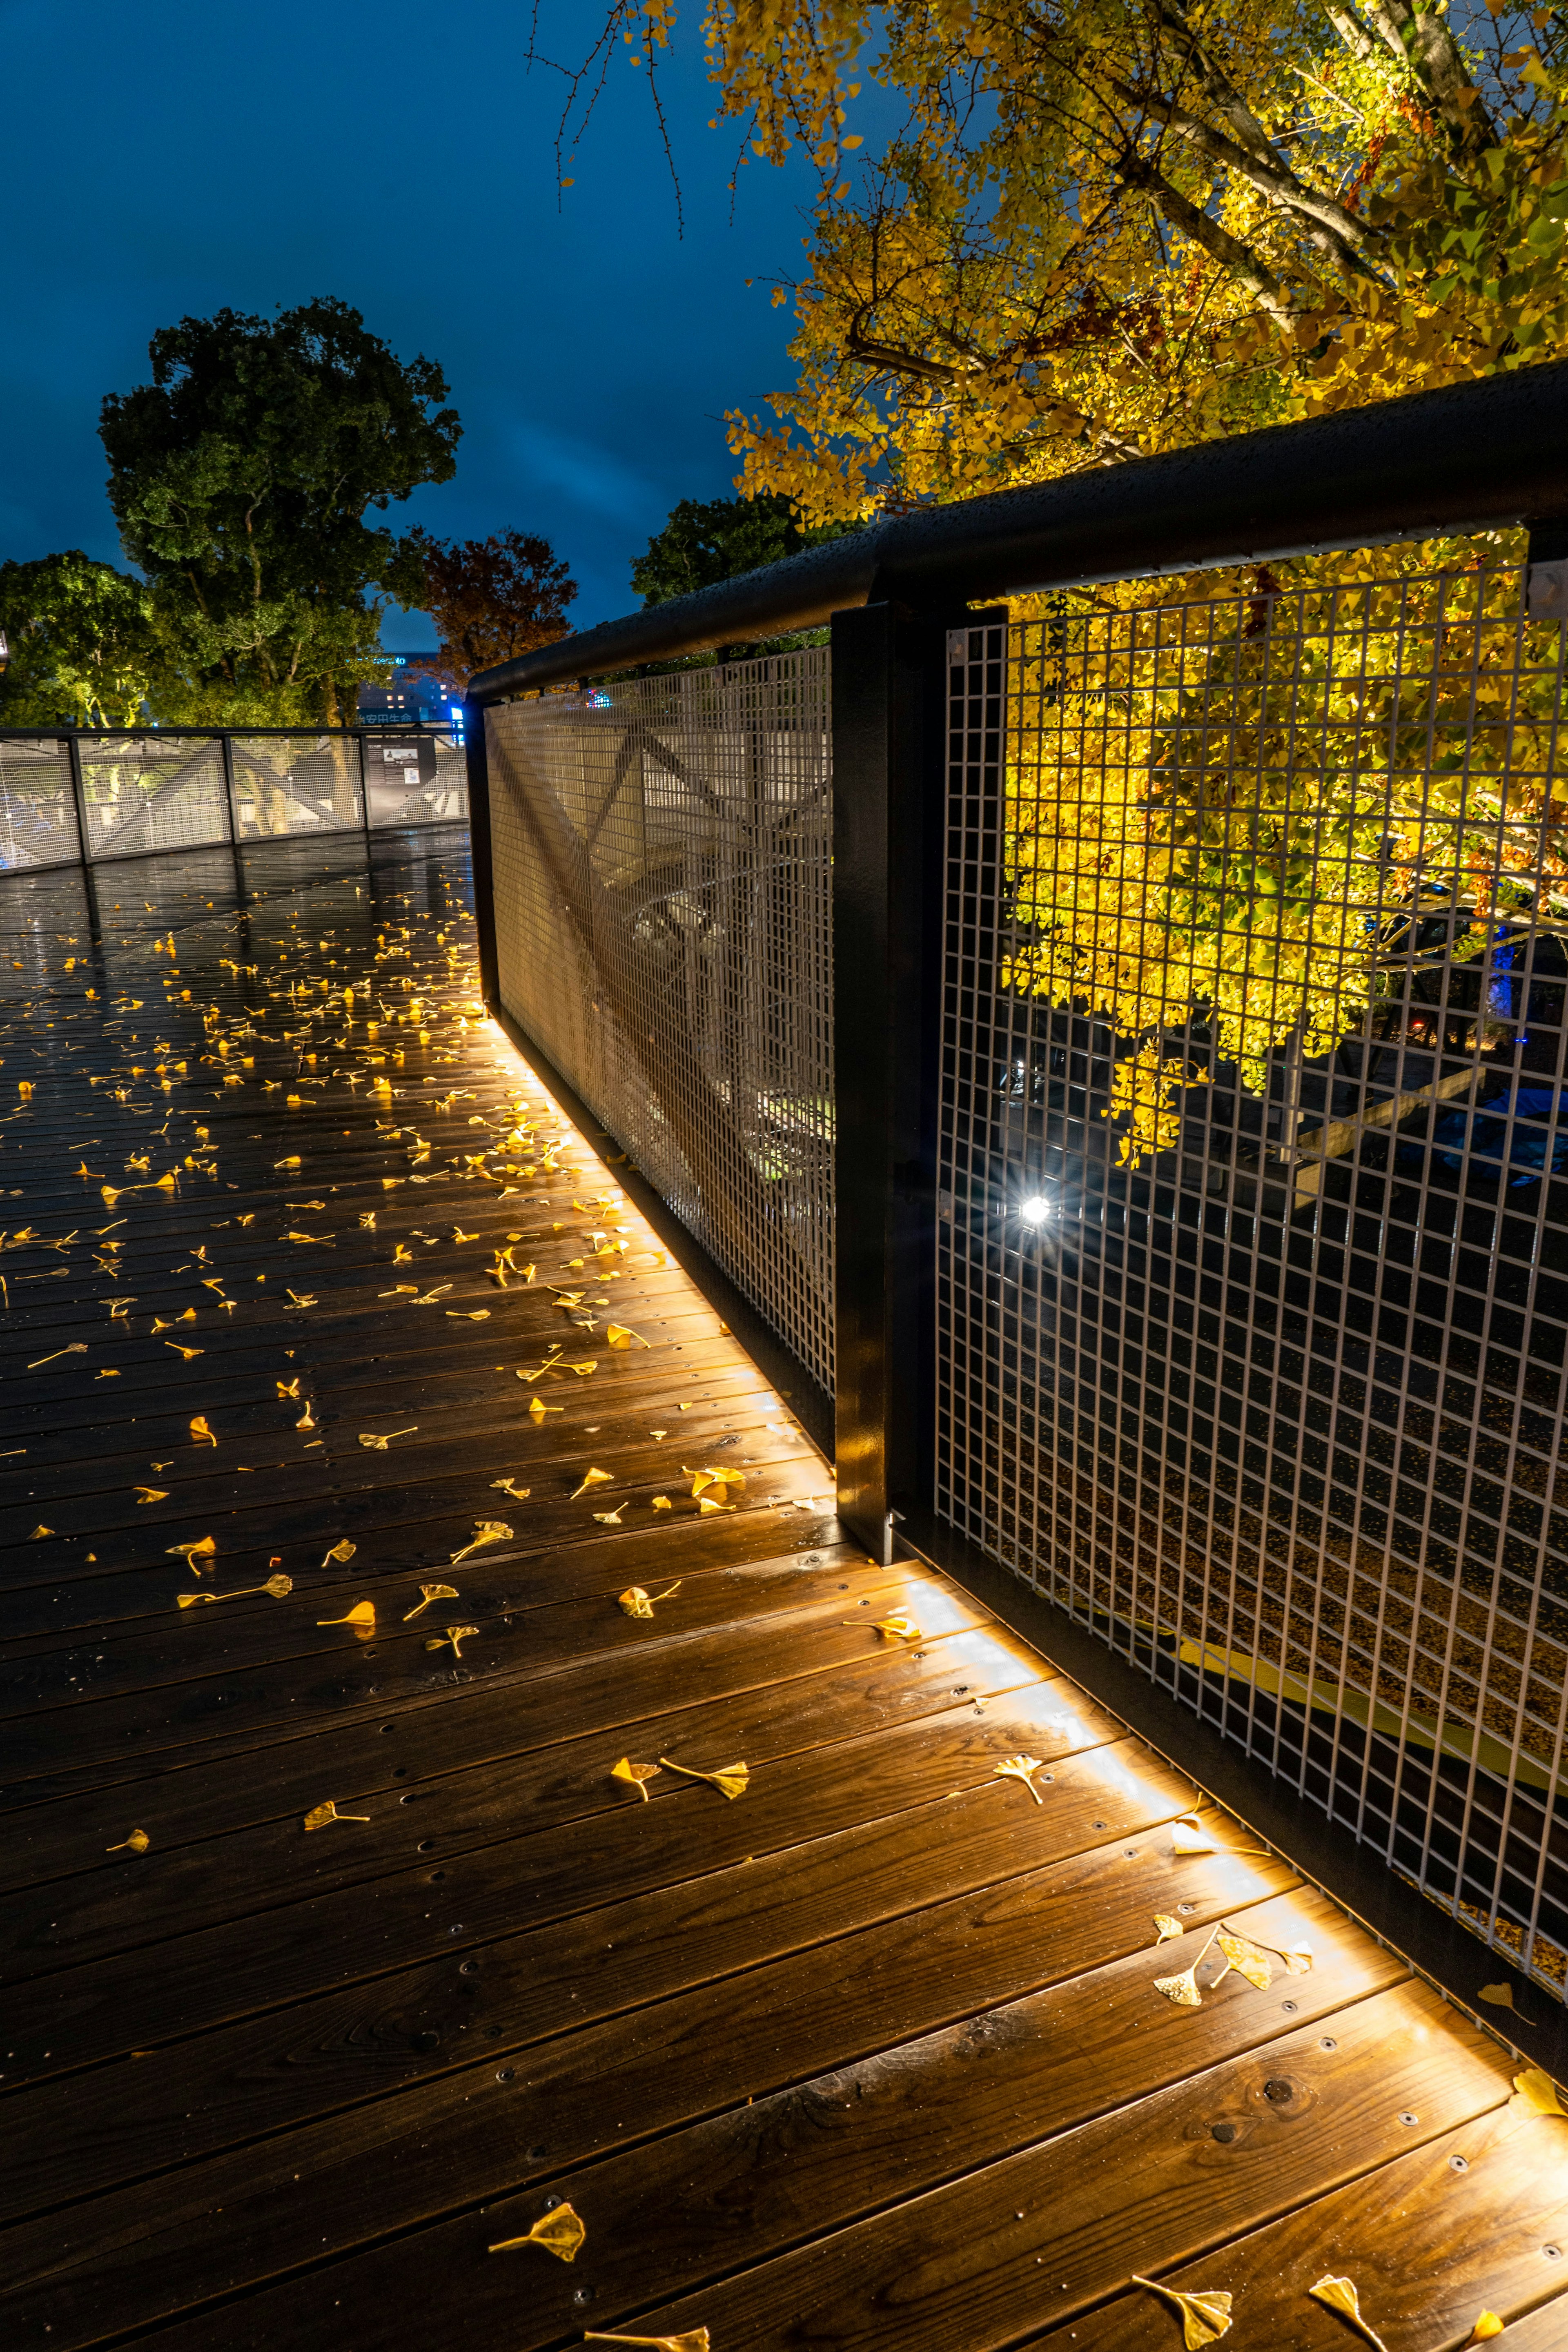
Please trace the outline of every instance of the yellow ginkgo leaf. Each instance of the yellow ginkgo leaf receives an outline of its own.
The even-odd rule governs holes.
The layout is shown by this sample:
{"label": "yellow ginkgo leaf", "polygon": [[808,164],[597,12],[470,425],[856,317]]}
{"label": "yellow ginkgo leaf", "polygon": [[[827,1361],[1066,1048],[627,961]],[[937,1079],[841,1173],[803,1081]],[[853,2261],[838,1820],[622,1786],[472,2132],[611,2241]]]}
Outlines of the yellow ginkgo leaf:
{"label": "yellow ginkgo leaf", "polygon": [[1511,2105],[1542,2116],[1562,2116],[1568,2114],[1556,2085],[1542,2070],[1531,2066],[1514,2077],[1514,2099]]}
{"label": "yellow ginkgo leaf", "polygon": [[490,1311],[487,1308],[469,1312],[456,1310],[446,1310],[447,1319],[466,1319],[475,1321],[489,1319]]}
{"label": "yellow ginkgo leaf", "polygon": [[478,1636],[480,1629],[473,1624],[448,1625],[444,1633],[427,1639],[425,1644],[426,1650],[433,1652],[449,1644],[458,1657],[462,1656],[460,1643],[464,1639]]}
{"label": "yellow ginkgo leaf", "polygon": [[149,1850],[152,1841],[143,1830],[137,1828],[120,1844],[105,1850],[110,1853],[128,1850],[139,1855]]}
{"label": "yellow ginkgo leaf", "polygon": [[1197,2008],[1202,2007],[1202,1999],[1195,1980],[1195,1972],[1215,1939],[1218,1930],[1215,1929],[1210,1935],[1188,1969],[1175,1976],[1153,1979],[1154,1989],[1177,2006]]}
{"label": "yellow ginkgo leaf", "polygon": [[298,1378],[289,1381],[279,1381],[276,1384],[278,1395],[281,1398],[298,1401],[300,1394],[300,1381]]}
{"label": "yellow ginkgo leaf", "polygon": [[596,1485],[611,1482],[613,1475],[601,1469],[590,1467],[586,1472],[580,1485],[569,1499],[575,1499]]}
{"label": "yellow ginkgo leaf", "polygon": [[584,2341],[603,2341],[652,2348],[652,2352],[710,2352],[710,2332],[705,2326],[669,2336],[649,2336],[585,2332]]}
{"label": "yellow ginkgo leaf", "polygon": [[1486,2004],[1511,2010],[1515,2008],[1511,1985],[1505,1981],[1481,1987],[1479,1991],[1479,2000]]}
{"label": "yellow ginkgo leaf", "polygon": [[907,1643],[917,1642],[922,1638],[921,1629],[917,1622],[906,1612],[899,1612],[881,1621],[876,1621],[874,1630],[886,1638],[898,1640]]}
{"label": "yellow ginkgo leaf", "polygon": [[357,1546],[351,1540],[343,1538],[327,1551],[321,1564],[323,1569],[330,1563],[345,1564],[355,1556]]}
{"label": "yellow ginkgo leaf", "polygon": [[181,1592],[177,1597],[177,1605],[181,1610],[206,1603],[216,1602],[219,1597],[216,1593],[207,1592]]}
{"label": "yellow ginkgo leaf", "polygon": [[1179,1856],[1210,1853],[1215,1851],[1213,1842],[1194,1817],[1189,1816],[1177,1821],[1173,1828],[1173,1852]]}
{"label": "yellow ginkgo leaf", "polygon": [[136,1499],[139,1506],[150,1505],[167,1498],[170,1490],[162,1490],[139,1485],[135,1489]]}
{"label": "yellow ginkgo leaf", "polygon": [[455,1565],[479,1549],[512,1538],[514,1531],[510,1526],[500,1521],[480,1519],[476,1521],[476,1533],[468,1544],[451,1556],[451,1564]]}
{"label": "yellow ginkgo leaf", "polygon": [[1278,1955],[1289,1974],[1310,1973],[1313,1966],[1313,1955],[1310,1946],[1302,1942],[1279,1951]]}
{"label": "yellow ginkgo leaf", "polygon": [[1184,1923],[1169,1914],[1157,1914],[1152,1916],[1157,1934],[1157,1946],[1163,1946],[1165,1941],[1182,1937],[1185,1933]]}
{"label": "yellow ginkgo leaf", "polygon": [[313,1430],[319,1427],[313,1414],[313,1406],[311,1401],[307,1401],[303,1413],[296,1420],[295,1427],[300,1430]]}
{"label": "yellow ginkgo leaf", "polygon": [[682,1767],[661,1756],[658,1759],[659,1764],[680,1774],[708,1781],[728,1799],[733,1801],[744,1793],[749,1784],[749,1768],[742,1762],[710,1772]]}
{"label": "yellow ginkgo leaf", "polygon": [[619,1527],[622,1523],[622,1517],[626,1505],[624,1504],[612,1511],[595,1512],[591,1515],[595,1522],[611,1527]]}
{"label": "yellow ginkgo leaf", "polygon": [[492,1488],[503,1492],[512,1498],[517,1500],[529,1499],[531,1489],[518,1487],[513,1477],[510,1476],[489,1482]]}
{"label": "yellow ginkgo leaf", "polygon": [[671,1498],[667,1496],[657,1496],[652,1498],[651,1507],[655,1511],[667,1511],[671,1510],[673,1507]]}
{"label": "yellow ginkgo leaf", "polygon": [[216,1556],[217,1548],[215,1539],[209,1535],[191,1542],[172,1545],[166,1548],[167,1555],[184,1557],[194,1572],[199,1575],[203,1572],[197,1561]]}
{"label": "yellow ginkgo leaf", "polygon": [[319,1628],[346,1624],[353,1627],[374,1626],[375,1620],[375,1606],[369,1599],[356,1604],[342,1617],[337,1620],[317,1621]]}
{"label": "yellow ginkgo leaf", "polygon": [[307,1832],[316,1831],[336,1821],[346,1821],[367,1823],[371,1817],[353,1816],[340,1812],[334,1801],[327,1800],[313,1808],[304,1817],[304,1827]]}
{"label": "yellow ginkgo leaf", "polygon": [[1218,1937],[1219,1946],[1228,1964],[1258,1990],[1268,1990],[1272,1983],[1273,1972],[1270,1958],[1263,1949],[1246,1937],[1231,1932],[1221,1932]]}
{"label": "yellow ginkgo leaf", "polygon": [[[181,1354],[183,1360],[188,1361],[195,1359],[205,1352],[202,1349],[187,1347],[178,1343],[166,1341],[163,1344],[174,1351]],[[211,1438],[210,1443],[216,1444],[216,1438]]]}
{"label": "yellow ginkgo leaf", "polygon": [[395,1432],[384,1433],[358,1433],[358,1442],[367,1450],[386,1451],[391,1441],[403,1435],[416,1433],[418,1424]]}
{"label": "yellow ginkgo leaf", "polygon": [[624,1327],[613,1323],[606,1325],[605,1337],[607,1345],[614,1350],[623,1351],[637,1347],[649,1347],[650,1343],[628,1327]]}
{"label": "yellow ginkgo leaf", "polygon": [[55,1534],[55,1530],[41,1523],[31,1531],[30,1541],[51,1537]]}
{"label": "yellow ginkgo leaf", "polygon": [[634,1762],[628,1758],[623,1758],[612,1768],[610,1777],[634,1788],[645,1803],[648,1801],[646,1781],[658,1774],[660,1768],[658,1764],[642,1764]]}
{"label": "yellow ginkgo leaf", "polygon": [[487,2250],[492,2253],[530,2245],[538,2245],[567,2263],[574,2261],[585,2237],[584,2226],[570,2204],[562,2204],[546,2213],[523,2235],[491,2244]]}
{"label": "yellow ginkgo leaf", "polygon": [[1308,2290],[1311,2296],[1344,2317],[1377,2352],[1387,2352],[1382,2338],[1362,2315],[1356,2287],[1349,2278],[1327,2274]]}
{"label": "yellow ginkgo leaf", "polygon": [[1020,1781],[1027,1790],[1037,1804],[1043,1804],[1043,1798],[1033,1783],[1032,1774],[1042,1767],[1043,1759],[1026,1754],[1020,1754],[1001,1760],[993,1767],[994,1777],[1012,1777]]}
{"label": "yellow ginkgo leaf", "polygon": [[404,1622],[408,1622],[434,1601],[440,1599],[459,1597],[457,1589],[445,1582],[420,1583],[419,1589],[423,1597],[420,1602],[405,1616]]}
{"label": "yellow ginkgo leaf", "polygon": [[1468,2343],[1475,2345],[1494,2339],[1504,2332],[1505,2323],[1499,2315],[1488,2310],[1480,2313],[1475,2322]]}
{"label": "yellow ginkgo leaf", "polygon": [[541,1398],[536,1396],[531,1402],[529,1408],[530,1417],[540,1423],[550,1412],[563,1412],[565,1408],[559,1406],[547,1406]]}
{"label": "yellow ginkgo leaf", "polygon": [[189,1425],[193,1441],[216,1445],[217,1442],[205,1416],[198,1414],[193,1417]]}
{"label": "yellow ginkgo leaf", "polygon": [[1225,2291],[1184,2293],[1133,2273],[1133,2283],[1163,2298],[1175,2307],[1183,2321],[1184,2345],[1188,2352],[1197,2352],[1224,2336],[1231,2328],[1232,2294]]}
{"label": "yellow ginkgo leaf", "polygon": [[635,1618],[652,1619],[655,1603],[669,1598],[680,1589],[681,1580],[678,1580],[658,1594],[651,1594],[639,1585],[632,1585],[617,1596],[618,1604],[624,1613]]}

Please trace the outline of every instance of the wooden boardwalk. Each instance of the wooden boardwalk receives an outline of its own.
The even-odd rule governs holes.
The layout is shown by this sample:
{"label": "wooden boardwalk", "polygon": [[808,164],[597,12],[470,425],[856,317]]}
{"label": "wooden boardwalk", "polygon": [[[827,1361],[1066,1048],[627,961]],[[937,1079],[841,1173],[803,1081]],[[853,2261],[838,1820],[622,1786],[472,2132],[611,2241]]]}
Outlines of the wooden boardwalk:
{"label": "wooden boardwalk", "polygon": [[[1513,2095],[1514,2063],[1234,1822],[1210,1811],[1184,1834],[1196,1792],[957,1588],[918,1564],[881,1570],[839,1537],[825,1462],[524,1064],[473,1009],[467,862],[458,842],[382,844],[372,867],[307,847],[253,857],[146,860],[99,875],[96,924],[79,877],[0,880],[3,1435],[0,2305],[5,2344],[58,2352],[148,2337],[163,2352],[542,2352],[595,2332],[750,2347],[961,2352],[1026,2344],[1107,2352],[1182,2346],[1180,2312],[1131,2277],[1230,2297],[1234,2352],[1326,2352],[1366,2340],[1308,2290],[1347,2276],[1389,2352],[1446,2352],[1490,2307],[1521,2352],[1568,2347],[1568,2126]],[[1155,1989],[1195,1963],[1194,2007]],[[689,1777],[745,1764],[743,1794]]]}

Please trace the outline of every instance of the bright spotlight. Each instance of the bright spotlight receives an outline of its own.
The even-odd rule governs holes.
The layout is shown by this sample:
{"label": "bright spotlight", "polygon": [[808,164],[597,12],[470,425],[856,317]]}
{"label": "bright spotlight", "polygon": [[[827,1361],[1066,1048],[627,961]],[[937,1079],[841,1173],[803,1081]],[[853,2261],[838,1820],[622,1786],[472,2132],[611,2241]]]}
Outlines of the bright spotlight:
{"label": "bright spotlight", "polygon": [[1021,1203],[1018,1214],[1025,1223],[1031,1225],[1038,1225],[1045,1221],[1050,1213],[1050,1205],[1043,1196],[1033,1196]]}

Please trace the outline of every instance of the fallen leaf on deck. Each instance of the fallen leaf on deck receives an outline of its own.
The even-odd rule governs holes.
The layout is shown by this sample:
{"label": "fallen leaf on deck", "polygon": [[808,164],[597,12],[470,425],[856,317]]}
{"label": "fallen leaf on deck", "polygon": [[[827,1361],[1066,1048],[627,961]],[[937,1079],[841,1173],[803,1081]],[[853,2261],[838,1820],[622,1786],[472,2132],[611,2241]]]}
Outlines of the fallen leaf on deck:
{"label": "fallen leaf on deck", "polygon": [[1468,2342],[1472,2345],[1494,2339],[1504,2332],[1505,2324],[1499,2315],[1489,2311],[1483,2311],[1478,2316]]}
{"label": "fallen leaf on deck", "polygon": [[657,1496],[652,1498],[651,1507],[657,1511],[667,1511],[672,1509],[673,1506],[671,1498],[667,1496]]}
{"label": "fallen leaf on deck", "polygon": [[196,1415],[192,1418],[189,1425],[192,1437],[195,1442],[208,1444],[216,1446],[217,1441],[205,1415]]}
{"label": "fallen leaf on deck", "polygon": [[464,1319],[476,1321],[489,1319],[491,1312],[486,1308],[475,1311],[446,1310],[447,1319]]}
{"label": "fallen leaf on deck", "polygon": [[316,1295],[300,1295],[289,1288],[286,1294],[296,1306],[303,1308],[311,1307],[320,1302]]}
{"label": "fallen leaf on deck", "polygon": [[166,1548],[167,1555],[184,1557],[194,1572],[199,1575],[204,1571],[197,1566],[197,1559],[215,1556],[217,1549],[216,1541],[210,1535],[188,1543],[177,1544]]}
{"label": "fallen leaf on deck", "polygon": [[1173,1832],[1173,1852],[1178,1855],[1194,1855],[1215,1852],[1213,1843],[1194,1816],[1176,1821]]}
{"label": "fallen leaf on deck", "polygon": [[177,1606],[182,1609],[216,1601],[219,1596],[210,1592],[182,1592],[177,1597]]}
{"label": "fallen leaf on deck", "polygon": [[565,1409],[558,1406],[546,1406],[542,1399],[536,1396],[531,1402],[528,1410],[531,1417],[537,1421],[541,1421],[551,1412],[561,1412]]}
{"label": "fallen leaf on deck", "polygon": [[150,1849],[151,1839],[143,1830],[136,1828],[125,1842],[104,1851],[110,1853],[129,1850],[138,1854],[143,1853]]}
{"label": "fallen leaf on deck", "polygon": [[1197,2352],[1224,2336],[1231,2328],[1232,2294],[1225,2291],[1182,2293],[1134,2273],[1133,2282],[1170,2302],[1179,2312],[1184,2325],[1184,2340],[1188,2352]]}
{"label": "fallen leaf on deck", "polygon": [[[906,1612],[899,1612],[881,1621],[876,1621],[874,1630],[886,1638],[901,1640],[907,1643],[917,1642],[922,1638],[921,1630],[917,1622]],[[841,1621],[849,1624],[858,1621]]]}
{"label": "fallen leaf on deck", "polygon": [[368,1450],[386,1450],[391,1441],[405,1434],[416,1433],[418,1425],[412,1425],[408,1428],[384,1434],[359,1433],[358,1442]]}
{"label": "fallen leaf on deck", "polygon": [[598,1484],[612,1482],[612,1474],[592,1466],[585,1474],[578,1488],[574,1490],[569,1499],[577,1499],[581,1495]]}
{"label": "fallen leaf on deck", "polygon": [[367,1823],[371,1817],[353,1816],[340,1812],[334,1801],[328,1800],[311,1809],[305,1816],[303,1826],[308,1832],[318,1830],[335,1821],[348,1821]]}
{"label": "fallen leaf on deck", "polygon": [[1152,1916],[1157,1933],[1157,1947],[1163,1946],[1164,1942],[1182,1937],[1185,1931],[1184,1923],[1171,1915],[1158,1914]]}
{"label": "fallen leaf on deck", "polygon": [[1351,2279],[1327,2274],[1307,2291],[1312,2297],[1342,2315],[1377,2352],[1387,2352],[1381,2337],[1362,2315],[1356,2288]]}
{"label": "fallen leaf on deck", "polygon": [[463,1639],[478,1636],[480,1629],[472,1623],[448,1626],[443,1634],[427,1639],[425,1644],[426,1650],[434,1652],[449,1643],[457,1656],[461,1657],[460,1643]]}
{"label": "fallen leaf on deck", "polygon": [[251,1596],[263,1592],[279,1600],[292,1592],[292,1579],[284,1573],[271,1576],[264,1584],[252,1588],[239,1588],[220,1593],[183,1594],[178,1596],[181,1606],[194,1605],[198,1602]]}
{"label": "fallen leaf on deck", "polygon": [[1033,1784],[1032,1774],[1042,1767],[1043,1760],[1025,1753],[1001,1760],[993,1767],[994,1775],[997,1777],[1010,1777],[1017,1780],[1027,1789],[1037,1804],[1043,1804],[1043,1799]]}
{"label": "fallen leaf on deck", "polygon": [[622,1517],[626,1505],[624,1504],[612,1511],[597,1512],[591,1515],[595,1521],[607,1526],[617,1527],[622,1523]]}
{"label": "fallen leaf on deck", "polygon": [[706,1468],[691,1471],[683,1465],[683,1474],[691,1476],[693,1482],[690,1491],[694,1499],[702,1496],[708,1488],[716,1486],[725,1490],[731,1486],[742,1487],[745,1483],[744,1475],[739,1471],[726,1467]]}
{"label": "fallen leaf on deck", "polygon": [[514,1531],[510,1525],[499,1521],[476,1519],[476,1533],[468,1544],[451,1556],[451,1564],[455,1565],[479,1549],[511,1538]]}
{"label": "fallen leaf on deck", "polygon": [[1511,2106],[1527,2110],[1544,2116],[1561,2116],[1568,2114],[1555,2084],[1540,2068],[1528,2068],[1513,2078],[1515,2097],[1510,2102]]}
{"label": "fallen leaf on deck", "polygon": [[613,1323],[606,1326],[605,1336],[607,1345],[614,1350],[627,1350],[636,1346],[648,1348],[651,1344],[628,1327],[623,1327]]}
{"label": "fallen leaf on deck", "polygon": [[375,1620],[375,1611],[374,1602],[367,1600],[354,1605],[343,1617],[337,1620],[317,1621],[319,1628],[346,1624],[353,1627],[374,1626]]}
{"label": "fallen leaf on deck", "polygon": [[1219,1947],[1228,1964],[1258,1990],[1268,1990],[1274,1978],[1269,1955],[1247,1937],[1223,1930],[1218,1936]]}
{"label": "fallen leaf on deck", "polygon": [[1195,1979],[1195,1970],[1205,1957],[1218,1931],[1215,1929],[1210,1935],[1200,1951],[1186,1969],[1176,1976],[1153,1979],[1154,1989],[1177,2006],[1198,2008],[1202,2007],[1202,1999]]}
{"label": "fallen leaf on deck", "polygon": [[323,1569],[331,1562],[345,1564],[355,1556],[357,1546],[351,1540],[343,1538],[328,1550],[321,1564]]}
{"label": "fallen leaf on deck", "polygon": [[160,1490],[149,1486],[138,1486],[135,1489],[136,1499],[139,1506],[148,1505],[168,1498],[169,1490]]}
{"label": "fallen leaf on deck", "polygon": [[749,1768],[742,1762],[710,1772],[682,1767],[661,1756],[658,1760],[660,1765],[684,1775],[704,1780],[712,1785],[727,1799],[733,1800],[743,1794],[749,1784]]}
{"label": "fallen leaf on deck", "polygon": [[408,1622],[434,1601],[440,1599],[459,1597],[458,1590],[446,1583],[420,1583],[419,1589],[423,1596],[421,1601],[406,1614],[403,1622]]}
{"label": "fallen leaf on deck", "polygon": [[278,1381],[276,1384],[279,1397],[298,1401],[300,1396],[300,1379],[296,1378],[289,1381]]}
{"label": "fallen leaf on deck", "polygon": [[653,2347],[655,2352],[710,2352],[710,2332],[705,2326],[670,2336],[647,2336],[585,2332],[584,2341],[603,2341]]}
{"label": "fallen leaf on deck", "polygon": [[1515,2006],[1511,1984],[1505,1982],[1484,1986],[1479,1989],[1479,1999],[1489,2005],[1512,2010]]}
{"label": "fallen leaf on deck", "polygon": [[545,2214],[523,2235],[491,2244],[487,2250],[492,2253],[529,2245],[539,2245],[566,2263],[573,2262],[585,2237],[584,2227],[570,2204],[562,2204]]}
{"label": "fallen leaf on deck", "polygon": [[624,1613],[635,1618],[652,1619],[655,1603],[668,1598],[680,1589],[681,1580],[677,1580],[661,1593],[650,1594],[641,1585],[634,1585],[620,1593],[617,1597],[619,1606]]}
{"label": "fallen leaf on deck", "polygon": [[165,1340],[163,1344],[176,1352],[180,1353],[184,1360],[191,1360],[202,1354],[204,1350],[198,1348],[192,1348]]}
{"label": "fallen leaf on deck", "polygon": [[521,1500],[529,1498],[531,1489],[518,1488],[513,1478],[509,1476],[490,1482],[492,1488],[505,1493],[514,1499]]}
{"label": "fallen leaf on deck", "polygon": [[313,1415],[313,1401],[307,1401],[304,1412],[299,1418],[294,1425],[298,1430],[315,1430],[319,1425]]}
{"label": "fallen leaf on deck", "polygon": [[636,1763],[627,1758],[623,1758],[612,1768],[610,1777],[635,1788],[644,1803],[648,1801],[645,1781],[658,1774],[660,1766]]}

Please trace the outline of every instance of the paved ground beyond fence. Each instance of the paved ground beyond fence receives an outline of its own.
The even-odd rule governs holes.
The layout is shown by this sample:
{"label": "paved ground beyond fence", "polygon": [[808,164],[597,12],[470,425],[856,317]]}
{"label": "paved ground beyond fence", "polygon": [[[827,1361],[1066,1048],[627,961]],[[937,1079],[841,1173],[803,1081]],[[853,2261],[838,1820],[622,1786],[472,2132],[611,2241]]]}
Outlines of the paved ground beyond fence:
{"label": "paved ground beyond fence", "polygon": [[1232,1821],[1182,1826],[1195,1792],[1037,1655],[934,1572],[873,1567],[839,1536],[825,1464],[595,1154],[473,1004],[467,856],[426,838],[355,856],[302,844],[226,895],[216,869],[170,857],[101,882],[98,935],[75,876],[0,885],[3,1253],[0,1546],[1,2305],[9,2343],[58,2352],[133,2337],[208,2352],[387,2352],[438,2341],[475,2352],[531,2352],[597,2333],[741,2347],[1179,2347],[1180,2306],[1131,2279],[1228,2298],[1236,2352],[1304,2352],[1355,2340],[1313,2285],[1345,2277],[1391,2352],[1448,2352],[1489,2306],[1524,2352],[1568,2343],[1568,2123],[1513,2095],[1513,2063]]}

